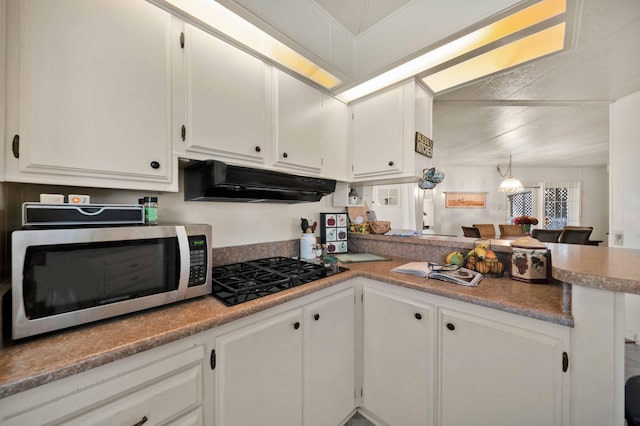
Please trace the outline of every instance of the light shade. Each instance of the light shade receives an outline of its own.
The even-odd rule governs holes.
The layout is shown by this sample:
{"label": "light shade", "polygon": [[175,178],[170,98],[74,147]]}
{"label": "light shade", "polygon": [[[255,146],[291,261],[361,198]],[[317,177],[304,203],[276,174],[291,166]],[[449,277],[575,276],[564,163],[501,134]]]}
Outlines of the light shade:
{"label": "light shade", "polygon": [[498,188],[498,191],[503,192],[516,192],[523,191],[524,187],[522,183],[517,179],[510,176],[508,178],[504,179]]}

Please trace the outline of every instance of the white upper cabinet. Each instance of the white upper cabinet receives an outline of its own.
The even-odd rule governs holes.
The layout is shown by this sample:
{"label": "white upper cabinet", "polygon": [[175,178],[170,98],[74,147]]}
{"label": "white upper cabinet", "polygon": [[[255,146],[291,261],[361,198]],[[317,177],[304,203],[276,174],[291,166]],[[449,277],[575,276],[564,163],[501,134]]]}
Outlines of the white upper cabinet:
{"label": "white upper cabinet", "polygon": [[321,144],[322,148],[322,175],[331,178],[343,181],[348,181],[348,153],[349,116],[348,106],[340,101],[328,95],[324,95],[322,106],[322,140]]}
{"label": "white upper cabinet", "polygon": [[415,152],[415,132],[417,131],[431,138],[432,97],[412,79],[403,85],[387,90],[351,104],[352,120],[352,141],[350,149],[351,169],[351,180],[356,181],[379,181],[392,180],[396,182],[407,181],[417,181],[422,175],[422,171],[427,165],[430,159]]}
{"label": "white upper cabinet", "polygon": [[274,166],[298,170],[313,174],[320,174],[322,167],[322,92],[278,70],[274,70],[274,88],[276,95],[274,105],[275,123],[274,136],[275,134]]}
{"label": "white upper cabinet", "polygon": [[[12,111],[8,119],[7,180],[121,188],[177,190],[176,169],[171,147],[171,15],[144,1],[80,0],[9,0],[8,86],[8,110]],[[14,135],[19,135],[19,146],[13,146]]]}
{"label": "white upper cabinet", "polygon": [[207,33],[188,24],[184,24],[176,30],[175,39],[184,39],[184,51],[176,51],[174,73],[174,129],[174,149],[179,155],[200,159],[214,157],[223,161],[228,160],[243,163],[263,163],[269,158],[271,145],[271,108],[271,68],[258,59]]}

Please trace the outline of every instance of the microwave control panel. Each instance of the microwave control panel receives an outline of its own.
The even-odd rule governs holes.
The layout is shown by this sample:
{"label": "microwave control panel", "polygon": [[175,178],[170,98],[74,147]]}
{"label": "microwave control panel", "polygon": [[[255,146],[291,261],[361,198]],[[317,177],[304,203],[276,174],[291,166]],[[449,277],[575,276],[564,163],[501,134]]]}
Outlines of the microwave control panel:
{"label": "microwave control panel", "polygon": [[206,284],[207,264],[208,257],[207,254],[207,248],[206,237],[202,234],[197,236],[188,236],[190,255],[190,270],[188,287]]}

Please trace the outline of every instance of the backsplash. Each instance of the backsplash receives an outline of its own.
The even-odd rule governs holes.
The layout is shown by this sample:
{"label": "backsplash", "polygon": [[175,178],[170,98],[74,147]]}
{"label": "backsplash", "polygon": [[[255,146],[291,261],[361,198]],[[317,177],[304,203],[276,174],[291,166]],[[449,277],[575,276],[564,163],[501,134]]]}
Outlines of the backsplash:
{"label": "backsplash", "polygon": [[159,193],[137,190],[121,190],[0,182],[0,233],[2,240],[0,247],[0,254],[2,261],[0,272],[2,280],[8,280],[10,271],[10,232],[21,228],[21,214],[22,202],[39,201],[39,193],[80,194],[89,194],[93,203],[118,204],[137,204],[138,199],[146,195],[158,196],[160,223],[207,223],[212,225],[213,233],[214,265],[226,264],[255,258],[279,255],[286,256],[295,256],[299,255],[300,217],[319,221],[321,212],[342,212],[346,209],[333,207],[333,195],[326,196],[320,202],[296,204],[267,204],[184,201],[183,192],[171,193]]}

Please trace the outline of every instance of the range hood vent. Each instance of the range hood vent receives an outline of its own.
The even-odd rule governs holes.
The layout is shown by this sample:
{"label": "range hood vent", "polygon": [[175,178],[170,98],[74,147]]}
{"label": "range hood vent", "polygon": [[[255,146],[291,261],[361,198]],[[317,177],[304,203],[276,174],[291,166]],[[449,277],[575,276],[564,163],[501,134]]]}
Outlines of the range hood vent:
{"label": "range hood vent", "polygon": [[315,202],[320,201],[322,197],[335,191],[336,181],[325,179],[295,175],[273,171],[230,165],[215,160],[196,161],[187,165],[184,170],[184,192],[186,201],[253,202],[278,203],[288,203]]}

